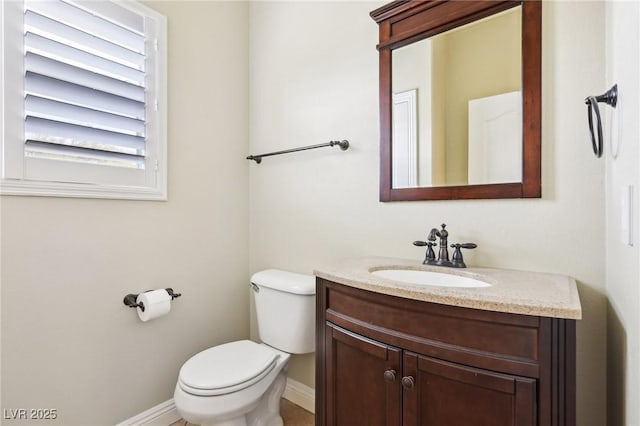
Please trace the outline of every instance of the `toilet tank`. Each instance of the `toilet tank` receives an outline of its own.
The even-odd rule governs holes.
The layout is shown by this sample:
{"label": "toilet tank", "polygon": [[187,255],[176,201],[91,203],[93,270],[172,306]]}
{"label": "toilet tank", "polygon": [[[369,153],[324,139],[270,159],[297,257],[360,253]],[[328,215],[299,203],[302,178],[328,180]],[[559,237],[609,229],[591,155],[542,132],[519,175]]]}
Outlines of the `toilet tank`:
{"label": "toilet tank", "polygon": [[251,278],[251,284],[253,288],[260,339],[265,343],[284,352],[297,354],[315,352],[315,280],[314,276],[273,269],[256,272]]}

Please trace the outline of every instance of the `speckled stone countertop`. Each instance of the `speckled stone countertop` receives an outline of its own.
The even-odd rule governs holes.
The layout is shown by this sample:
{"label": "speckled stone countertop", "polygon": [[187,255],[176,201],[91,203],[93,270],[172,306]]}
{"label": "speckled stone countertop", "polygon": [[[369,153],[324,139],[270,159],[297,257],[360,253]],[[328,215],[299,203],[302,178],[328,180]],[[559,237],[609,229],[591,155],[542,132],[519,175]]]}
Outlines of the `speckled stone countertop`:
{"label": "speckled stone countertop", "polygon": [[[499,269],[470,267],[462,269],[422,265],[420,261],[415,260],[375,257],[351,259],[315,270],[314,274],[318,277],[352,287],[394,296],[448,305],[501,312],[570,319],[581,319],[581,306],[575,280],[567,276],[555,274]],[[401,269],[422,270],[463,276],[490,283],[489,287],[471,288],[447,287],[413,284],[380,277],[370,273],[382,269]]]}

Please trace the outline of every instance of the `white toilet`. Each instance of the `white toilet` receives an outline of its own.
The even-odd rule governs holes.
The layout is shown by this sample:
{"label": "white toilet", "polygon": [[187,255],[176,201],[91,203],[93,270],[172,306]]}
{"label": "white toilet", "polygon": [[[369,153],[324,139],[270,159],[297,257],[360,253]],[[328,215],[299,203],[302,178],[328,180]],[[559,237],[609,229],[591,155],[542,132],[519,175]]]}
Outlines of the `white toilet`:
{"label": "white toilet", "polygon": [[255,273],[251,278],[251,285],[254,291],[257,319],[261,344],[246,340],[237,341],[217,346],[203,351],[190,358],[181,368],[174,395],[174,401],[178,411],[187,422],[207,426],[283,426],[280,414],[280,400],[286,384],[286,367],[291,353],[308,353],[315,351],[315,281],[313,276],[271,269]]}

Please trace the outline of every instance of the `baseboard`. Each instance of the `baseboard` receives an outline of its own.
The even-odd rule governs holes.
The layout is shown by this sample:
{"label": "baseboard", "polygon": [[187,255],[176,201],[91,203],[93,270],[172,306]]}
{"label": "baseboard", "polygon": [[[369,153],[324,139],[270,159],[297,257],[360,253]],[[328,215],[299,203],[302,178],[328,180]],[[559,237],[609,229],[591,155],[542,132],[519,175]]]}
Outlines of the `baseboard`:
{"label": "baseboard", "polygon": [[282,397],[315,414],[315,389],[312,388],[297,381],[287,378],[286,387]]}
{"label": "baseboard", "polygon": [[[182,418],[177,411],[173,398],[145,411],[116,425],[117,426],[168,426]],[[285,390],[282,397],[288,400],[310,412],[315,413],[315,390],[297,381],[287,378]]]}
{"label": "baseboard", "polygon": [[116,425],[117,426],[168,426],[182,418],[176,409],[173,398],[145,411]]}

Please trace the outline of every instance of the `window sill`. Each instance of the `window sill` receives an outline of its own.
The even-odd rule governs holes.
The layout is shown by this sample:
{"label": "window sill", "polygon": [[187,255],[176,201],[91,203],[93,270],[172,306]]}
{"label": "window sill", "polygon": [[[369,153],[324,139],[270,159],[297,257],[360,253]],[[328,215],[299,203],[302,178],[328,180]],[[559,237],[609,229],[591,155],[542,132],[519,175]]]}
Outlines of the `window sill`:
{"label": "window sill", "polygon": [[168,199],[166,190],[151,188],[115,186],[74,183],[64,183],[14,180],[5,179],[0,182],[0,195],[23,196],[39,196],[69,198],[87,198],[110,199],[134,200],[147,201],[167,201]]}

